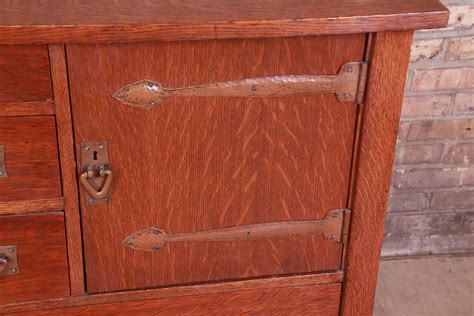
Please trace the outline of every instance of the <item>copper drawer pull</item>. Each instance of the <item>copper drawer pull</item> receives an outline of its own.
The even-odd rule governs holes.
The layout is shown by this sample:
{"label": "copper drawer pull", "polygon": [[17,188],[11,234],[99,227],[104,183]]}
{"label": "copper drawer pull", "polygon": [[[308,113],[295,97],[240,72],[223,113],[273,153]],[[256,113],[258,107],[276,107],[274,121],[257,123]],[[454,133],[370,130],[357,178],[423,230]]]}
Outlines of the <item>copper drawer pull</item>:
{"label": "copper drawer pull", "polygon": [[366,62],[349,62],[342,65],[338,74],[332,75],[288,75],[253,78],[175,88],[164,88],[157,82],[145,79],[125,86],[118,90],[113,96],[117,100],[126,105],[147,109],[157,106],[168,96],[183,97],[279,97],[300,94],[329,93],[335,93],[339,101],[361,103],[364,95],[367,66]]}
{"label": "copper drawer pull", "polygon": [[113,175],[112,171],[109,169],[103,169],[105,170],[100,170],[99,175],[103,178],[105,178],[102,188],[98,189],[94,188],[88,180],[94,178],[94,173],[91,171],[87,171],[81,174],[80,180],[84,188],[89,195],[91,197],[96,200],[100,200],[105,198],[108,194],[112,183]]}
{"label": "copper drawer pull", "polygon": [[7,178],[8,176],[6,169],[5,160],[5,147],[2,145],[0,145],[0,178]]}
{"label": "copper drawer pull", "polygon": [[19,274],[20,273],[18,265],[17,250],[17,246],[15,245],[13,246],[0,246],[0,276]]}

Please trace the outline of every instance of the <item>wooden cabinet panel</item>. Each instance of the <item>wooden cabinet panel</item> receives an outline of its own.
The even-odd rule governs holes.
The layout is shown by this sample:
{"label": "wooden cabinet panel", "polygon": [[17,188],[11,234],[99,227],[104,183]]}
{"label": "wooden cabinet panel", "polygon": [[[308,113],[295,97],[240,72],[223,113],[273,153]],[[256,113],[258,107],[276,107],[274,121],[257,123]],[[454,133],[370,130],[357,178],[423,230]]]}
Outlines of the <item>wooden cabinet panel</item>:
{"label": "wooden cabinet panel", "polygon": [[212,294],[137,301],[109,304],[76,307],[60,309],[21,313],[23,315],[92,315],[96,314],[125,315],[135,314],[152,315],[207,315],[211,314],[228,315],[308,315],[331,316],[339,315],[339,304],[341,289],[341,284],[325,284],[327,285],[292,287],[287,287],[270,289],[217,293]]}
{"label": "wooden cabinet panel", "polygon": [[9,201],[44,199],[61,197],[61,185],[59,167],[58,152],[55,121],[53,116],[46,116],[42,117],[0,117],[0,143],[4,148],[4,156],[6,169],[8,177],[4,178],[0,178],[0,202]]}
{"label": "wooden cabinet panel", "polygon": [[37,215],[0,216],[0,246],[17,246],[19,274],[5,275],[0,276],[0,304],[34,300],[64,297],[69,295],[69,283],[64,221],[63,213],[49,213]]}
{"label": "wooden cabinet panel", "polygon": [[0,102],[40,101],[52,100],[52,91],[47,47],[44,45],[26,45],[22,46],[0,45]]}
{"label": "wooden cabinet panel", "polygon": [[351,103],[338,101],[333,94],[296,95],[277,98],[170,97],[153,109],[147,110],[126,106],[111,97],[116,91],[127,84],[146,78],[159,82],[166,88],[276,75],[321,74],[336,74],[343,63],[362,60],[365,36],[357,35],[274,39],[87,45],[67,45],[76,148],[79,154],[82,142],[107,141],[110,166],[114,174],[110,204],[88,206],[81,188],[85,260],[88,291],[93,293],[164,285],[334,270],[340,267],[341,244],[326,241],[319,235],[253,241],[175,242],[156,252],[136,251],[123,245],[122,240],[138,230],[148,227],[157,227],[169,233],[185,233],[271,222],[323,219],[330,210],[346,207],[346,202],[355,125],[356,107]]}

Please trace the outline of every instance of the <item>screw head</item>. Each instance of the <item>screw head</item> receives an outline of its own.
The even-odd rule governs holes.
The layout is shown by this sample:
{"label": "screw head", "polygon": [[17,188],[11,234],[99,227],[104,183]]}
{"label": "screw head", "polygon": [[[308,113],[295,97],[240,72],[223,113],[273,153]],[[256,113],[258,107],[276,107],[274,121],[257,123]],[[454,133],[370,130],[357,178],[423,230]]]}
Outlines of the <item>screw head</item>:
{"label": "screw head", "polygon": [[154,105],[155,107],[155,102],[154,101],[150,101],[149,104],[149,106],[153,107]]}
{"label": "screw head", "polygon": [[13,273],[17,273],[17,269],[16,268],[12,268],[11,271]]}
{"label": "screw head", "polygon": [[0,176],[3,176],[4,173],[1,171],[0,172]]}
{"label": "screw head", "polygon": [[83,149],[87,151],[88,150],[90,149],[90,146],[87,145],[83,145]]}

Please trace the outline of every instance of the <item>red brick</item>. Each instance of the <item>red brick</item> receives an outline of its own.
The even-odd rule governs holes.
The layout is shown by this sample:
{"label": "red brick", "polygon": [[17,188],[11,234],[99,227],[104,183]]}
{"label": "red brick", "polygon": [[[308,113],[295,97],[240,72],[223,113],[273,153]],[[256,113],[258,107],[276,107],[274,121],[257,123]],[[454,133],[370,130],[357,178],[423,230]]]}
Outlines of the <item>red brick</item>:
{"label": "red brick", "polygon": [[463,68],[432,69],[430,70],[415,70],[413,75],[412,86],[412,91],[430,91],[451,89],[474,88],[474,67],[465,67]]}
{"label": "red brick", "polygon": [[411,124],[409,123],[411,122],[400,122],[400,124],[398,130],[398,139],[401,140],[406,140],[407,138],[408,132]]}
{"label": "red brick", "polygon": [[474,143],[462,143],[449,146],[445,155],[443,159],[443,163],[452,164],[474,164]]}
{"label": "red brick", "polygon": [[419,96],[405,97],[402,109],[402,117],[437,116],[443,116],[448,114],[450,107],[452,96],[450,95],[431,95],[429,96]]}
{"label": "red brick", "polygon": [[398,147],[397,163],[404,164],[436,163],[440,161],[443,153],[444,144],[424,144],[420,145],[407,145]]}
{"label": "red brick", "polygon": [[442,209],[446,210],[451,209],[459,209],[474,208],[474,191],[443,191],[441,192],[434,192],[432,196],[431,204],[430,208],[435,209]]}
{"label": "red brick", "polygon": [[463,139],[474,138],[474,119],[467,119],[463,120],[436,120],[414,121],[410,122],[410,126],[407,135],[406,140],[421,140],[444,139]]}
{"label": "red brick", "polygon": [[455,187],[461,186],[463,177],[467,172],[465,168],[458,168],[456,169],[426,169],[404,170],[399,170],[395,172],[394,185],[397,189],[418,189],[425,188],[423,189]]}
{"label": "red brick", "polygon": [[455,114],[474,114],[474,93],[458,93],[455,98],[453,110],[454,115]]}
{"label": "red brick", "polygon": [[390,195],[389,204],[389,211],[414,211],[421,210],[425,209],[428,205],[428,197],[426,193],[394,193]]}
{"label": "red brick", "polygon": [[464,172],[462,180],[462,184],[465,186],[474,186],[474,168],[469,168],[471,169],[468,169]]}

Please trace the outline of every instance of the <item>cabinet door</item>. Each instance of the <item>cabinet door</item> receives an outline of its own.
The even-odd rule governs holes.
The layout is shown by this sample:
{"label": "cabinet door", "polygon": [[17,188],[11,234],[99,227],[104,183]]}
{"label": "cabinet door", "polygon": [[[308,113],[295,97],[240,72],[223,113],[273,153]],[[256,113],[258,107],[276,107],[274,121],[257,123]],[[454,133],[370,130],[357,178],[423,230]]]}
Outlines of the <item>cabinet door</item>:
{"label": "cabinet door", "polygon": [[[346,207],[357,108],[352,102],[340,102],[333,93],[317,93],[270,97],[170,95],[150,109],[127,105],[112,97],[121,87],[145,79],[152,80],[167,88],[174,88],[279,75],[335,75],[344,63],[363,60],[365,35],[264,39],[85,45],[67,45],[67,54],[78,165],[81,173],[81,143],[106,141],[110,168],[114,175],[108,204],[88,205],[85,191],[81,186],[81,206],[87,287],[90,293],[160,286],[334,270],[340,267],[342,244],[326,241],[321,234],[312,234],[250,239],[238,238],[196,237],[197,232],[214,232],[220,229],[260,228],[259,224],[289,223],[324,219],[329,211]],[[132,249],[123,242],[129,235],[153,227],[175,237],[174,241],[150,251]],[[182,238],[183,234],[194,238]]]}

